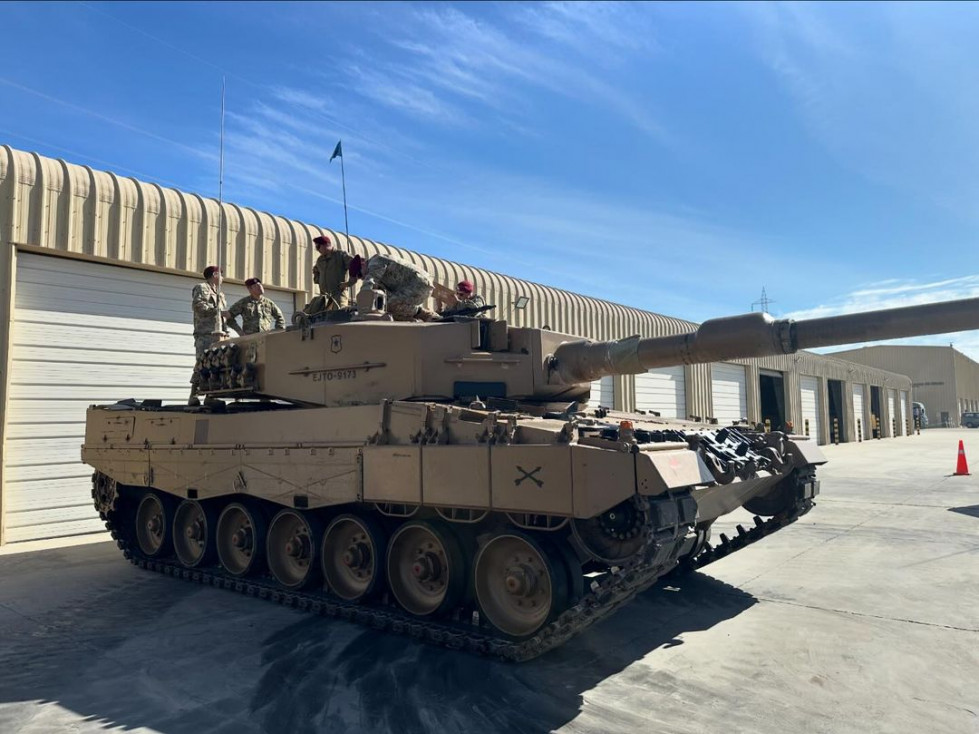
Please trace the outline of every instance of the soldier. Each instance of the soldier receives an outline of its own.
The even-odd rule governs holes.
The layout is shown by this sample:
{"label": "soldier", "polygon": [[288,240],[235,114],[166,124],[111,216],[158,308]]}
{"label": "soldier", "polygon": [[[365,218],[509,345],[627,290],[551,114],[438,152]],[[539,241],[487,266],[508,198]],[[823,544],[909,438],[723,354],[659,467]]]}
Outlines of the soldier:
{"label": "soldier", "polygon": [[467,280],[463,280],[457,284],[456,289],[453,295],[445,299],[447,304],[445,308],[440,311],[442,316],[465,315],[472,315],[475,310],[485,306],[484,298],[474,293],[474,287],[471,281]]}
{"label": "soldier", "polygon": [[[348,287],[353,284],[345,279],[349,269],[352,258],[347,252],[335,249],[331,239],[325,234],[312,239],[319,256],[313,268],[313,278],[318,287],[320,295],[325,296],[328,302],[327,308],[342,308],[348,305]],[[331,300],[337,304],[332,307]]]}
{"label": "soldier", "polygon": [[204,282],[194,286],[192,293],[192,306],[194,322],[194,336],[197,361],[201,359],[206,349],[229,336],[224,318],[224,313],[227,307],[224,294],[219,290],[223,279],[221,268],[211,265],[203,270]]}
{"label": "soldier", "polygon": [[285,328],[285,320],[281,309],[271,300],[264,295],[264,287],[258,277],[246,279],[245,284],[251,294],[239,300],[224,314],[229,323],[234,329],[237,325],[236,318],[241,315],[242,321],[242,326],[239,333],[246,334],[251,334]]}
{"label": "soldier", "polygon": [[437,314],[421,305],[432,295],[433,287],[432,280],[428,273],[414,265],[388,255],[377,254],[365,261],[358,255],[352,259],[349,269],[350,281],[355,282],[362,277],[364,281],[361,290],[381,289],[387,292],[387,311],[396,321],[410,321],[416,319],[427,321],[437,318]]}

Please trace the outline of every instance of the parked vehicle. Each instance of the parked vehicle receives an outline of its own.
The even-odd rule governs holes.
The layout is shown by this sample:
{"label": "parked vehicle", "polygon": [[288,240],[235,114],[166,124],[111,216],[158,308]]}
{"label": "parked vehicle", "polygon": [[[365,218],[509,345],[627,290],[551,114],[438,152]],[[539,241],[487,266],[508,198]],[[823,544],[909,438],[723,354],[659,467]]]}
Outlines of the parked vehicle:
{"label": "parked vehicle", "polygon": [[964,412],[961,417],[961,426],[969,428],[979,428],[979,412]]}
{"label": "parked vehicle", "polygon": [[913,416],[916,422],[920,420],[920,428],[928,428],[929,423],[925,407],[922,402],[912,402]]}

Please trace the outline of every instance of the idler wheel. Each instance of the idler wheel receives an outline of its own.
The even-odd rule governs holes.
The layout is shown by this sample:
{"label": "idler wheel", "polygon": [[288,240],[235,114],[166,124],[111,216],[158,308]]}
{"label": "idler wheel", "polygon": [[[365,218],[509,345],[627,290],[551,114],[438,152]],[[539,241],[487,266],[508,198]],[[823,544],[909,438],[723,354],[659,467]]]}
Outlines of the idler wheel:
{"label": "idler wheel", "polygon": [[375,523],[364,518],[346,513],[334,519],[324,533],[321,555],[322,570],[330,591],[340,598],[353,601],[367,598],[379,589],[382,585],[386,539],[382,529]]}
{"label": "idler wheel", "polygon": [[169,512],[170,503],[165,503],[163,499],[154,492],[148,492],[142,498],[137,509],[135,523],[136,539],[141,551],[148,557],[161,557],[167,555],[171,547],[170,521]]}
{"label": "idler wheel", "polygon": [[410,522],[400,527],[393,535],[388,546],[387,559],[388,584],[396,600],[406,611],[419,616],[434,615],[454,607],[460,596],[465,585],[466,567],[461,549],[448,528],[438,523]]}
{"label": "idler wheel", "polygon": [[640,506],[631,498],[595,517],[584,519],[575,518],[572,522],[572,531],[583,547],[595,559],[612,565],[626,561],[641,550],[645,543],[643,528],[645,519]]}
{"label": "idler wheel", "polygon": [[264,519],[258,512],[240,503],[232,503],[223,510],[218,520],[215,535],[217,552],[220,563],[230,574],[241,577],[253,572],[260,566],[264,557],[265,531]]}
{"label": "idler wheel", "polygon": [[567,606],[567,572],[559,555],[527,536],[520,534],[502,534],[493,538],[479,550],[474,563],[474,576],[476,596],[483,614],[498,630],[515,637],[525,637],[533,634]]}
{"label": "idler wheel", "polygon": [[173,525],[173,539],[174,549],[179,561],[186,567],[195,567],[201,564],[208,556],[213,543],[212,535],[214,531],[213,515],[205,510],[200,502],[192,500],[183,500],[174,514]]}
{"label": "idler wheel", "polygon": [[306,586],[316,578],[319,569],[315,557],[319,547],[319,524],[311,517],[292,509],[284,509],[275,515],[269,526],[266,545],[267,562],[269,569],[279,584],[287,588],[298,589]]}

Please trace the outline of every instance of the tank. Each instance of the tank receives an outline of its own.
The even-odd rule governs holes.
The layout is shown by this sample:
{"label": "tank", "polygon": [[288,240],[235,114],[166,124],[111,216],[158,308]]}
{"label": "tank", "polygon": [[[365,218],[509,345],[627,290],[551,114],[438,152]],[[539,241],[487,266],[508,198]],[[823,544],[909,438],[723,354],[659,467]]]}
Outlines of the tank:
{"label": "tank", "polygon": [[[356,308],[332,313],[316,323],[301,314],[289,330],[245,336],[211,348],[194,369],[192,404],[168,405],[147,398],[88,408],[82,460],[93,467],[93,502],[125,557],[142,568],[270,600],[443,646],[515,661],[533,659],[602,619],[664,576],[696,569],[782,530],[811,509],[820,490],[815,469],[826,460],[813,439],[744,425],[720,426],[705,420],[679,420],[588,405],[590,382],[602,376],[645,372],[648,368],[790,353],[802,348],[979,328],[979,299],[795,322],[754,314],[707,321],[691,334],[597,342],[547,330],[511,326],[501,319],[458,317],[427,323],[393,322],[382,315],[383,295],[367,293]],[[743,507],[755,517],[735,534],[710,537],[714,520]]]}

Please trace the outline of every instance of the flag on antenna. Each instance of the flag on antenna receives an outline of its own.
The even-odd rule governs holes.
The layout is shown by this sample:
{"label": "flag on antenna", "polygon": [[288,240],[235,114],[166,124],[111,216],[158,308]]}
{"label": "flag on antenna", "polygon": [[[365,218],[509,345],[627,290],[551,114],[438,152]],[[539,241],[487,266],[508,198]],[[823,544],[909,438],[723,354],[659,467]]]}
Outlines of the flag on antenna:
{"label": "flag on antenna", "polygon": [[341,142],[343,141],[338,141],[338,142],[329,161],[330,162],[337,157],[342,157],[342,151]]}

